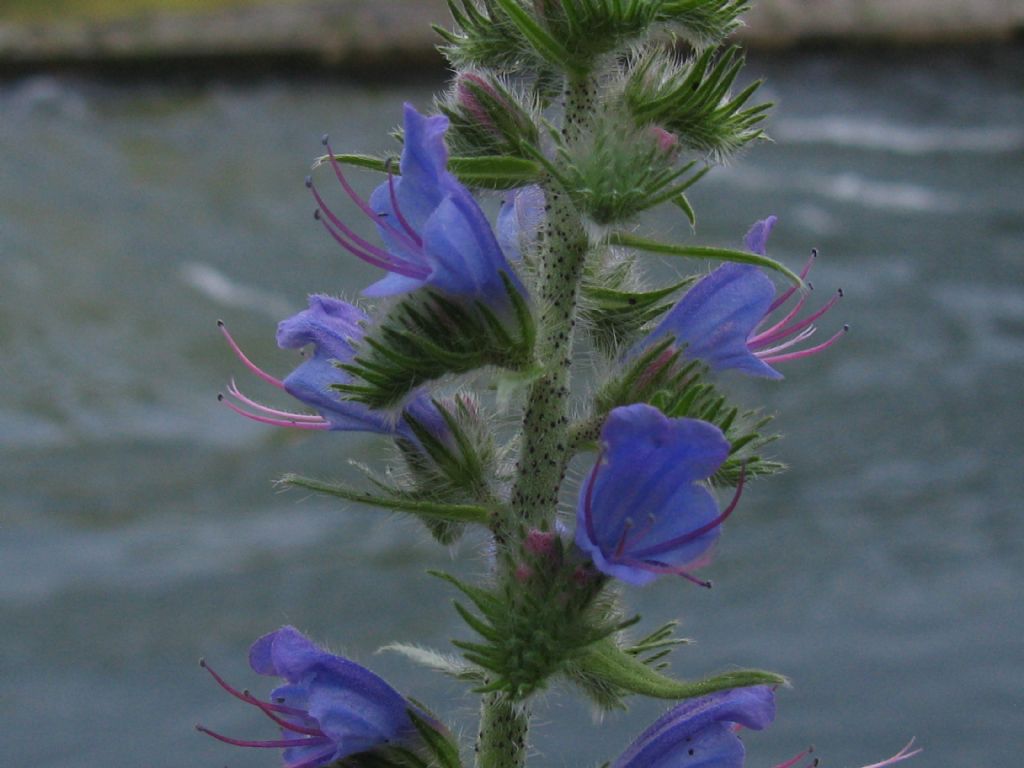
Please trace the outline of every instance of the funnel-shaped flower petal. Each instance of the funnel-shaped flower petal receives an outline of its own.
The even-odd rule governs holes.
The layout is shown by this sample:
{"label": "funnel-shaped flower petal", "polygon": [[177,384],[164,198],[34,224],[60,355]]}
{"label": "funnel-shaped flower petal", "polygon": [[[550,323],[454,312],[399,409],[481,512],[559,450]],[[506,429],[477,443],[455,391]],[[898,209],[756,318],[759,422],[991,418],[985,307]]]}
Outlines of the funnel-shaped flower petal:
{"label": "funnel-shaped flower petal", "polygon": [[[312,348],[312,354],[282,381],[261,370],[246,357],[222,324],[222,332],[245,365],[265,381],[287,392],[317,413],[311,414],[277,410],[261,404],[242,394],[233,381],[228,390],[235,402],[224,401],[233,410],[255,420],[273,425],[305,429],[372,432],[414,440],[412,432],[402,417],[372,409],[365,405],[342,397],[335,387],[351,382],[351,376],[338,366],[353,359],[369,318],[361,309],[344,301],[323,295],[311,295],[307,309],[282,321],[277,329],[277,344],[284,349]],[[440,439],[444,439],[447,429],[445,422],[427,396],[416,393],[404,408]]]}
{"label": "funnel-shaped flower petal", "polygon": [[[785,305],[797,290],[790,288],[777,297],[775,286],[757,266],[728,262],[719,267],[697,283],[668,313],[657,327],[640,345],[640,350],[668,335],[673,336],[679,345],[685,345],[684,357],[702,361],[713,371],[735,369],[750,375],[779,379],[783,376],[773,368],[774,364],[811,355],[830,346],[845,332],[846,327],[818,346],[793,349],[815,332],[814,322],[832,307],[842,295],[841,290],[821,308],[806,317],[797,318],[807,299],[806,293],[776,322],[768,318]],[[768,236],[777,219],[771,216],[754,224],[744,240],[747,250],[764,256]],[[813,255],[800,276],[806,277],[813,262]]]}
{"label": "funnel-shaped flower petal", "polygon": [[721,691],[685,701],[671,709],[641,734],[615,762],[611,768],[743,768],[745,752],[743,744],[736,734],[736,725],[760,731],[772,722],[775,712],[773,690],[766,685]]}
{"label": "funnel-shaped flower petal", "polygon": [[456,298],[482,301],[498,312],[509,306],[503,273],[521,294],[526,294],[501,249],[486,217],[472,195],[447,169],[448,152],[443,139],[449,122],[445,116],[423,116],[407,103],[404,113],[404,145],[400,163],[401,177],[389,179],[374,191],[367,204],[349,184],[327,141],[328,157],[336,175],[349,197],[374,221],[386,247],[380,249],[356,234],[331,211],[311,180],[307,181],[319,205],[318,217],[336,241],[356,256],[391,273],[364,291],[369,297],[400,294],[426,286]]}
{"label": "funnel-shaped flower petal", "polygon": [[643,403],[612,409],[602,431],[598,459],[579,495],[575,542],[601,572],[639,586],[648,583],[663,573],[675,573],[691,578],[687,571],[700,565],[720,533],[720,525],[732,511],[740,493],[723,513],[703,482],[714,473],[729,455],[730,445],[717,426],[695,419],[666,417],[655,408]]}
{"label": "funnel-shaped flower petal", "polygon": [[351,756],[387,747],[417,748],[423,742],[409,714],[415,707],[380,677],[355,662],[323,651],[293,627],[286,626],[257,640],[250,650],[250,665],[256,673],[284,678],[285,683],[271,693],[267,702],[230,686],[211,669],[211,673],[228,692],[258,709],[280,726],[282,738],[268,741],[245,741],[226,737],[200,726],[200,730],[222,741],[239,746],[282,748],[285,768],[319,768]]}

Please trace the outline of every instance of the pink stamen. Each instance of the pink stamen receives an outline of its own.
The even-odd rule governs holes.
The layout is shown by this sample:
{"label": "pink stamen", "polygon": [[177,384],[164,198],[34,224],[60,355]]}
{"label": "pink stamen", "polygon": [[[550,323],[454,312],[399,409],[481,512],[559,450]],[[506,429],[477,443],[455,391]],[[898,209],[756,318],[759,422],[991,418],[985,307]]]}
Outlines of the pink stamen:
{"label": "pink stamen", "polygon": [[223,321],[218,320],[218,326],[232,349],[243,364],[251,371],[260,378],[270,384],[280,389],[284,388],[283,382],[267,373],[253,363],[242,351],[239,346],[228,331]]}
{"label": "pink stamen", "polygon": [[217,400],[236,413],[257,422],[273,426],[312,430],[328,430],[332,427],[326,420],[318,422],[298,421],[291,419],[276,419],[249,412],[237,405],[224,398],[223,394],[219,394]]}
{"label": "pink stamen", "polygon": [[[287,720],[275,714],[273,710],[282,705],[274,705],[257,699],[249,694],[245,700],[258,708],[269,718],[274,722],[286,729],[294,732],[310,736],[322,738],[326,735],[317,727],[307,727]],[[299,710],[293,710],[301,716],[311,720],[308,714]]]}
{"label": "pink stamen", "polygon": [[744,486],[745,476],[745,466],[741,471],[734,496],[728,506],[713,520],[687,533],[651,547],[635,552],[634,556],[638,558],[644,558],[670,551],[699,537],[723,524],[726,519],[730,516],[738,504]]}
{"label": "pink stamen", "polygon": [[[240,691],[232,686],[202,659],[199,665],[212,676],[219,686],[231,695],[246,703],[256,706],[280,724],[298,732],[306,732],[302,727],[286,721],[280,720],[270,713],[271,711],[311,719],[306,711],[278,704],[274,704],[257,699],[247,691]],[[308,735],[321,736],[325,735],[317,728],[315,732],[310,731]]]}
{"label": "pink stamen", "polygon": [[795,352],[779,355],[775,355],[761,358],[765,363],[772,364],[803,358],[817,353],[831,346],[841,337],[849,331],[849,325],[844,325],[842,329],[834,334],[830,339],[816,346]]}
{"label": "pink stamen", "polygon": [[[809,747],[809,748],[796,755],[796,756],[773,767],[776,768],[791,768],[808,756],[813,753],[813,747]],[[810,764],[812,766],[816,766],[818,762],[816,757]]]}
{"label": "pink stamen", "polygon": [[713,586],[711,581],[700,579],[689,572],[689,568],[693,567],[691,563],[684,566],[672,566],[654,561],[634,559],[629,559],[619,559],[617,563],[628,566],[661,574],[669,574],[679,576],[699,586],[710,589]]}
{"label": "pink stamen", "polygon": [[915,739],[911,739],[898,753],[887,759],[880,762],[865,766],[862,768],[883,768],[913,757],[923,751],[920,747],[911,751]]}
{"label": "pink stamen", "polygon": [[394,182],[394,176],[388,168],[388,180],[389,194],[393,209],[400,224],[409,236],[418,247],[422,247],[423,242],[421,237],[411,226],[405,218],[401,211],[397,198],[396,190]]}
{"label": "pink stamen", "polygon": [[748,340],[748,346],[752,348],[764,346],[797,333],[810,325],[833,307],[843,296],[843,293],[840,289],[823,306],[803,320],[788,327],[777,330],[771,333],[760,334],[753,340]]}
{"label": "pink stamen", "polygon": [[817,329],[813,326],[802,331],[795,337],[779,344],[765,349],[759,349],[754,355],[762,359],[797,345],[813,336]]}
{"label": "pink stamen", "polygon": [[299,422],[320,423],[326,421],[322,416],[315,414],[306,414],[287,411],[272,408],[255,401],[241,393],[233,379],[231,379],[228,388],[228,393],[241,402],[267,415],[281,417],[290,420]]}
{"label": "pink stamen", "polygon": [[625,548],[626,541],[633,526],[633,522],[631,518],[626,518],[623,525],[623,528],[616,546],[613,556],[615,558],[620,558]]}
{"label": "pink stamen", "polygon": [[[410,270],[424,271],[421,268],[398,258],[389,252],[374,245],[356,233],[331,211],[319,193],[311,178],[307,178],[307,187],[311,190],[318,205],[316,218],[321,221],[335,240],[347,250],[363,260],[389,271],[398,271],[403,274]],[[348,242],[345,238],[351,239],[352,243]]]}
{"label": "pink stamen", "polygon": [[[323,143],[327,150],[329,160],[336,176],[350,198],[368,217],[375,221],[380,221],[380,217],[358,193],[352,187],[343,173],[341,165],[336,159],[329,143],[328,137],[324,136]],[[395,227],[389,222],[384,221],[382,225],[407,247],[411,250],[418,250],[423,245],[417,234],[414,240]]]}
{"label": "pink stamen", "polygon": [[[793,294],[798,288],[798,286],[791,286],[773,301],[765,314],[769,314],[784,304]],[[799,275],[802,281],[805,280],[810,270],[818,255],[817,249],[812,249],[810,257],[803,268]]]}
{"label": "pink stamen", "polygon": [[[748,338],[748,345],[756,344],[761,339],[768,336],[784,327],[789,322],[793,320],[800,312],[809,297],[813,287],[809,286],[808,292],[804,293],[791,310],[780,320],[767,329],[757,332]],[[765,318],[766,320],[769,313],[766,313]]]}
{"label": "pink stamen", "polygon": [[281,748],[314,746],[329,743],[327,736],[316,738],[281,739],[273,740],[241,740],[228,737],[197,724],[196,729],[220,741],[236,746],[262,748]]}
{"label": "pink stamen", "polygon": [[644,527],[634,532],[633,530],[633,522],[631,518],[627,518],[618,544],[614,556],[619,558],[624,550],[627,538],[632,534],[633,542],[634,546],[646,536],[654,527],[656,520],[653,514],[649,514],[647,521]]}

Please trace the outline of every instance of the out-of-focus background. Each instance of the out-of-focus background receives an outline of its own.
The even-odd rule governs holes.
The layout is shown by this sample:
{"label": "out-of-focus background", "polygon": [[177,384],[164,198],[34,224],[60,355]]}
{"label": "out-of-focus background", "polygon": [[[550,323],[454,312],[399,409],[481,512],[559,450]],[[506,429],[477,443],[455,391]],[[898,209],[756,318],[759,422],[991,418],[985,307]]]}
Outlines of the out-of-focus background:
{"label": "out-of-focus background", "polygon": [[[463,630],[429,567],[479,574],[487,565],[480,538],[470,537],[449,553],[408,521],[272,488],[282,472],[349,476],[348,458],[377,463],[388,455],[380,440],[356,435],[287,433],[247,422],[217,406],[215,394],[233,374],[257,397],[267,394],[233,359],[213,324],[223,317],[252,357],[281,376],[298,360],[273,346],[274,326],[316,290],[354,297],[375,271],[340,252],[313,220],[303,179],[324,131],[347,151],[387,150],[404,100],[426,109],[445,78],[427,22],[447,22],[442,2],[253,2],[245,0],[5,0],[0,5],[0,551],[0,704],[6,764],[50,768],[86,766],[274,766],[277,753],[248,754],[194,733],[196,720],[238,737],[271,738],[272,726],[221,692],[194,662],[203,655],[241,687],[265,688],[246,668],[245,649],[260,634],[290,622],[370,666],[471,734],[475,702],[459,686],[375,649],[395,639],[440,647]],[[788,475],[750,487],[707,573],[717,584],[710,592],[668,579],[626,597],[650,624],[678,616],[698,644],[676,653],[676,673],[693,677],[739,664],[777,669],[792,676],[772,729],[746,737],[751,767],[773,765],[812,743],[827,766],[859,766],[889,755],[913,735],[927,751],[914,764],[938,768],[1017,765],[1024,728],[1024,548],[1022,430],[1024,339],[1024,2],[763,1],[748,15],[749,78],[766,77],[763,97],[777,102],[766,142],[713,174],[692,193],[699,220],[696,234],[668,211],[644,222],[650,232],[708,244],[736,245],[751,221],[773,212],[781,217],[769,252],[797,267],[813,245],[822,253],[813,278],[823,297],[839,285],[848,296],[824,322],[854,328],[838,348],[787,367],[784,383],[732,382],[739,399],[777,411]],[[663,707],[646,701],[595,726],[587,707],[556,688],[536,701],[535,766],[589,766],[615,756]],[[676,267],[652,261],[653,274],[667,276]],[[355,176],[366,191],[378,180]]]}

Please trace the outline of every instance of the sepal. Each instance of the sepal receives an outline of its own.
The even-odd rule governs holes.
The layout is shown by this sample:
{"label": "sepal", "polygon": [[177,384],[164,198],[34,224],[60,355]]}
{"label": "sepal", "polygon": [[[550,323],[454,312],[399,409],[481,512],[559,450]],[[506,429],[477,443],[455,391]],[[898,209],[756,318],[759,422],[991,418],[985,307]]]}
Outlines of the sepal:
{"label": "sepal", "polygon": [[478,402],[470,394],[460,394],[449,400],[433,400],[432,418],[441,420],[436,424],[423,423],[410,409],[404,413],[404,419],[416,441],[399,439],[398,444],[410,474],[410,492],[445,501],[470,501],[492,498],[490,483],[498,474],[498,459],[496,446]]}
{"label": "sepal", "polygon": [[800,289],[805,285],[801,277],[781,263],[761,254],[745,251],[715,247],[683,245],[663,242],[638,236],[628,232],[617,231],[609,234],[606,241],[609,245],[626,247],[658,254],[686,258],[749,264],[766,268],[778,272]]}
{"label": "sepal", "polygon": [[537,107],[524,104],[526,98],[507,86],[501,79],[485,70],[459,72],[449,92],[436,102],[438,110],[449,118],[450,123],[447,136],[449,147],[454,154],[464,156],[523,157],[522,145],[527,144],[537,146],[539,139],[537,125]]}
{"label": "sepal", "polygon": [[410,720],[419,737],[417,746],[414,750],[406,747],[385,746],[371,751],[354,754],[336,763],[337,768],[462,768],[457,744],[452,736],[440,722],[424,714],[427,710],[420,703],[410,699],[411,706],[407,710]]}
{"label": "sepal", "polygon": [[671,30],[698,49],[702,49],[709,45],[719,42],[741,25],[740,16],[750,8],[750,0],[665,0],[658,5],[658,19],[670,25]]}
{"label": "sepal", "polygon": [[631,625],[636,619],[622,620],[606,597],[599,594],[601,583],[597,578],[580,578],[573,568],[558,568],[556,574],[542,574],[531,567],[516,571],[524,587],[514,595],[500,593],[468,584],[445,572],[430,572],[453,585],[468,598],[474,610],[455,600],[454,605],[461,618],[479,637],[474,641],[453,640],[453,644],[462,650],[465,659],[483,670],[488,682],[474,690],[478,692],[500,692],[514,699],[522,699],[543,688],[549,678],[563,670],[576,656],[594,643]]}
{"label": "sepal", "polygon": [[[449,171],[467,186],[497,190],[521,187],[537,182],[544,172],[543,166],[535,161],[522,157],[499,155],[482,155],[478,156],[449,156],[447,166]],[[341,164],[400,176],[398,158],[358,154],[334,154],[334,160]],[[312,165],[313,170],[330,161],[328,154],[315,159]]]}
{"label": "sepal", "polygon": [[459,755],[458,745],[450,733],[436,726],[436,722],[424,717],[413,708],[409,708],[408,712],[414,726],[421,736],[424,746],[421,750],[428,754],[430,759],[426,764],[427,768],[461,768],[462,764]]}
{"label": "sepal", "polygon": [[339,366],[355,378],[352,382],[338,385],[337,389],[345,396],[374,408],[388,408],[400,402],[411,392],[426,382],[451,374],[461,374],[489,366],[517,370],[529,368],[533,361],[535,327],[529,307],[508,276],[502,273],[509,305],[504,313],[477,301],[472,303],[456,301],[429,290],[416,291],[402,299],[383,321],[368,329],[352,362]]}
{"label": "sepal", "polygon": [[662,674],[632,654],[622,649],[609,637],[593,644],[573,661],[573,672],[588,677],[590,686],[599,683],[608,691],[617,693],[620,698],[626,695],[637,694],[654,698],[678,700],[691,698],[722,690],[759,685],[787,685],[787,679],[778,674],[760,670],[746,669],[735,670],[699,680],[691,681],[678,680]]}
{"label": "sepal", "polygon": [[500,6],[499,0],[446,0],[456,27],[453,31],[435,24],[434,29],[444,42],[440,47],[442,53],[456,69],[477,66],[487,66],[499,70],[517,74],[536,75],[550,67],[530,43],[514,20]]}
{"label": "sepal", "polygon": [[745,108],[747,102],[761,84],[756,81],[734,96],[730,94],[730,89],[744,63],[739,47],[731,47],[716,57],[713,47],[691,60],[677,61],[658,49],[651,49],[637,61],[629,73],[624,90],[625,103],[638,124],[659,126],[675,134],[683,146],[722,158],[765,135],[758,126],[772,105],[767,103]]}
{"label": "sepal", "polygon": [[631,116],[609,107],[594,117],[587,135],[582,140],[558,148],[560,182],[570,193],[578,209],[599,224],[605,225],[630,219],[639,213],[676,198],[702,178],[708,170],[708,166],[699,167],[696,160],[681,164],[677,162],[679,153],[677,137],[652,125],[633,126]]}
{"label": "sepal", "polygon": [[534,4],[540,18],[546,28],[564,47],[570,57],[582,68],[591,68],[597,58],[605,54],[620,50],[645,34],[658,17],[660,3],[616,0],[544,0]]}
{"label": "sepal", "polygon": [[415,645],[402,643],[393,643],[382,647],[378,650],[399,653],[415,663],[461,681],[482,684],[485,678],[481,670],[450,654],[443,654],[434,650]]}
{"label": "sepal", "polygon": [[650,291],[642,290],[633,259],[609,260],[591,265],[585,272],[580,289],[580,314],[593,343],[601,352],[614,357],[634,342],[643,328],[661,317],[673,304],[665,299],[696,281],[697,277],[690,277],[668,286]]}
{"label": "sepal", "polygon": [[458,538],[466,524],[488,524],[494,512],[490,507],[477,504],[459,504],[417,497],[409,492],[390,487],[380,482],[376,483],[381,492],[376,494],[354,488],[344,483],[314,479],[295,474],[286,474],[278,481],[278,485],[290,488],[297,488],[336,497],[355,503],[377,507],[393,511],[410,513],[421,520],[436,539],[443,544],[449,544]]}

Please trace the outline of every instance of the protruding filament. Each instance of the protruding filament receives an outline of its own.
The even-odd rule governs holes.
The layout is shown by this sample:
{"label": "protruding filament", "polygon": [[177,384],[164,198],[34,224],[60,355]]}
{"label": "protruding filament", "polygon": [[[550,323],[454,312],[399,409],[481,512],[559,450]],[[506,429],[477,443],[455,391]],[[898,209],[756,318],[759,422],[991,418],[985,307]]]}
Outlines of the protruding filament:
{"label": "protruding filament", "polygon": [[[372,209],[369,205],[352,187],[343,173],[341,165],[335,157],[328,140],[324,142],[330,162],[336,176],[350,198],[366,215],[375,221],[379,220],[378,213]],[[417,250],[423,245],[418,235],[410,236],[396,228],[389,222],[383,222],[383,226],[395,237],[411,250]],[[395,204],[396,216],[398,213],[397,204]]]}
{"label": "protruding filament", "polygon": [[412,227],[408,222],[402,213],[400,207],[397,197],[396,188],[394,182],[394,176],[390,169],[390,163],[387,168],[388,172],[388,181],[389,195],[393,210],[401,226],[418,247],[422,247],[423,242],[421,236]]}
{"label": "protruding filament", "polygon": [[318,205],[317,218],[340,245],[357,257],[373,265],[386,270],[413,277],[421,277],[426,274],[425,269],[398,258],[389,252],[374,245],[356,233],[331,211],[310,178],[306,184],[313,194]]}
{"label": "protruding filament", "polygon": [[[793,294],[799,287],[792,285],[775,299],[768,309],[766,315],[774,311],[784,304]],[[802,281],[806,281],[806,278],[817,257],[818,253],[817,249],[812,249],[810,257],[801,271],[799,275]]]}
{"label": "protruding filament", "polygon": [[262,748],[282,748],[316,746],[328,743],[329,739],[325,736],[312,738],[283,739],[269,740],[240,740],[225,736],[200,725],[195,725],[196,729],[220,741],[236,746]]}
{"label": "protruding filament", "polygon": [[898,753],[887,759],[867,766],[863,766],[863,768],[884,768],[910,758],[924,751],[920,748],[912,749],[915,740],[911,739]]}
{"label": "protruding filament", "polygon": [[803,358],[815,354],[828,348],[849,331],[849,325],[844,325],[842,329],[834,334],[831,338],[819,345],[798,351],[780,355],[774,355],[760,358],[768,364],[773,364]]}
{"label": "protruding filament", "polygon": [[310,430],[329,430],[331,425],[325,420],[314,422],[291,419],[280,419],[249,412],[226,399],[220,394],[218,400],[234,412],[251,420],[272,426],[296,428]]}
{"label": "protruding filament", "polygon": [[748,341],[748,345],[752,348],[764,346],[792,335],[801,331],[809,326],[833,307],[843,295],[841,290],[835,293],[821,308],[804,319],[787,327],[780,327],[770,332],[759,334]]}
{"label": "protruding filament", "polygon": [[[321,738],[326,735],[317,727],[311,727],[292,722],[277,715],[275,712],[282,705],[276,705],[256,699],[247,692],[243,692],[248,694],[245,700],[258,708],[270,719],[277,724],[293,732],[310,736]],[[307,713],[293,708],[285,708],[296,712],[298,716],[310,719]]]}
{"label": "protruding filament", "polygon": [[736,507],[742,493],[745,479],[745,466],[741,471],[734,496],[730,503],[717,517],[706,524],[687,533],[656,545],[632,553],[634,557],[645,558],[669,552],[696,539],[721,525],[732,513]]}
{"label": "protruding filament", "polygon": [[251,371],[260,378],[270,384],[280,389],[284,388],[283,382],[267,373],[253,363],[242,351],[237,343],[227,329],[223,321],[218,321],[218,326],[230,346],[242,363]]}
{"label": "protruding filament", "polygon": [[[803,760],[811,755],[814,750],[812,746],[792,758],[773,767],[776,768],[793,768]],[[809,764],[805,764],[802,768],[810,768],[818,765],[818,758],[813,758]]]}
{"label": "protruding filament", "polygon": [[288,420],[297,422],[320,423],[326,421],[322,416],[315,414],[306,414],[287,411],[272,408],[262,404],[246,396],[238,389],[234,379],[231,379],[228,388],[228,392],[232,397],[264,414],[274,417],[280,417]]}

